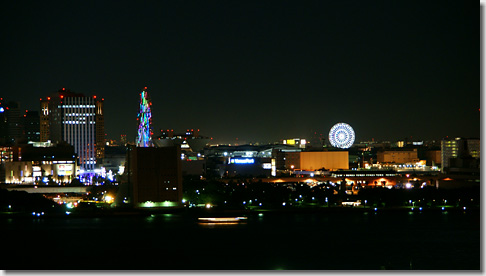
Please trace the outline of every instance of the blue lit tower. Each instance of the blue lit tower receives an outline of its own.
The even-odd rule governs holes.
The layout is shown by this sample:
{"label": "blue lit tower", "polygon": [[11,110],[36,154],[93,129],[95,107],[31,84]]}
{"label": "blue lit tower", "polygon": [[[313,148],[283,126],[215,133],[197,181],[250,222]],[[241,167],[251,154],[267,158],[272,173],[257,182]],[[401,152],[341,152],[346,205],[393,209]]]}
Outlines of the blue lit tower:
{"label": "blue lit tower", "polygon": [[140,94],[140,105],[138,117],[137,119],[139,124],[136,145],[138,147],[153,147],[152,138],[153,133],[152,130],[152,121],[151,106],[152,104],[147,91],[147,87],[145,87]]}

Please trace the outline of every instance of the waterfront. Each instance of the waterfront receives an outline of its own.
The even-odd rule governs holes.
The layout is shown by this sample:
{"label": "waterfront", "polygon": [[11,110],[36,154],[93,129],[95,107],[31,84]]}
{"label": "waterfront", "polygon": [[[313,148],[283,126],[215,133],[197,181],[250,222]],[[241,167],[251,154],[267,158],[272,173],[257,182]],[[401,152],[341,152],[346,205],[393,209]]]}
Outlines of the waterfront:
{"label": "waterfront", "polygon": [[122,270],[126,269],[145,270],[241,270],[245,269],[262,270],[377,270],[381,269],[418,270],[480,270],[480,220],[479,211],[429,212],[372,212],[318,213],[250,213],[245,223],[216,225],[198,224],[196,215],[185,212],[172,214],[156,214],[145,216],[126,216],[69,218],[2,218],[3,239],[8,245],[8,252],[3,262],[5,269],[99,269]]}

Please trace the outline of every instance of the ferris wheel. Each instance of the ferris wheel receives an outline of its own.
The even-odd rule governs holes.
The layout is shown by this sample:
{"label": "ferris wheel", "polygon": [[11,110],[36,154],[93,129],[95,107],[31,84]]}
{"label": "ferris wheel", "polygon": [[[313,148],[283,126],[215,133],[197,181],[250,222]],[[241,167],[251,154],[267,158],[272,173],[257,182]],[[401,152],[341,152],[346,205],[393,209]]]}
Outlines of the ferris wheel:
{"label": "ferris wheel", "polygon": [[349,124],[343,123],[336,123],[331,129],[329,133],[329,140],[332,146],[339,148],[345,149],[351,147],[353,144],[355,140],[355,133],[353,129]]}

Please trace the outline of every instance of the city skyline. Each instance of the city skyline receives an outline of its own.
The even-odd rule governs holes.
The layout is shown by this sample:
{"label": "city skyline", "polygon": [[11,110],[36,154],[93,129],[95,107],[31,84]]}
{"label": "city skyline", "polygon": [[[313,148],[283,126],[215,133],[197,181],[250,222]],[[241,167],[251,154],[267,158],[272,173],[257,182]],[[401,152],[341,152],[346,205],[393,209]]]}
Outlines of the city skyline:
{"label": "city skyline", "polygon": [[480,94],[472,91],[478,82],[479,53],[474,50],[479,41],[477,15],[468,3],[430,3],[414,2],[405,4],[372,2],[332,3],[313,1],[298,3],[288,2],[186,2],[182,3],[156,2],[90,2],[83,5],[61,2],[23,2],[7,3],[2,15],[5,22],[1,28],[6,38],[2,48],[4,81],[0,86],[7,100],[19,101],[22,109],[40,110],[39,99],[64,87],[78,93],[97,95],[105,99],[105,125],[108,139],[119,139],[121,134],[126,134],[129,141],[134,141],[137,131],[138,96],[146,85],[152,98],[153,128],[156,135],[159,129],[185,130],[193,128],[221,143],[240,141],[253,142],[274,142],[282,139],[298,137],[310,138],[313,131],[327,136],[332,126],[341,121],[350,124],[356,132],[356,141],[377,140],[402,140],[407,137],[416,140],[435,140],[447,137],[480,137]]}

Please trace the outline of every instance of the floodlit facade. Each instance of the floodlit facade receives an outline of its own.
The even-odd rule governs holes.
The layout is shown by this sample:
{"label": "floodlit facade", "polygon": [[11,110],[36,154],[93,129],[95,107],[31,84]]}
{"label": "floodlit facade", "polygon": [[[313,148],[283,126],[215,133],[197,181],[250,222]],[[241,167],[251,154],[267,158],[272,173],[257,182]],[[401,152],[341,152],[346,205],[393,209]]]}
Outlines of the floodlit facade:
{"label": "floodlit facade", "polygon": [[6,172],[5,179],[5,184],[39,184],[46,185],[53,184],[57,185],[70,183],[77,175],[76,157],[72,146],[68,145],[60,145],[45,147],[28,144],[30,145],[17,146],[13,147],[13,154],[12,161],[4,163]]}
{"label": "floodlit facade", "polygon": [[377,152],[377,162],[382,163],[392,163],[403,164],[407,163],[418,162],[419,161],[418,156],[417,149],[413,149],[411,150],[389,150],[381,151]]}
{"label": "floodlit facade", "polygon": [[300,170],[312,171],[322,169],[331,170],[345,169],[349,169],[349,156],[348,151],[310,151],[308,152],[290,152],[286,153],[285,165],[287,169]]}

